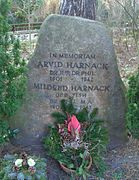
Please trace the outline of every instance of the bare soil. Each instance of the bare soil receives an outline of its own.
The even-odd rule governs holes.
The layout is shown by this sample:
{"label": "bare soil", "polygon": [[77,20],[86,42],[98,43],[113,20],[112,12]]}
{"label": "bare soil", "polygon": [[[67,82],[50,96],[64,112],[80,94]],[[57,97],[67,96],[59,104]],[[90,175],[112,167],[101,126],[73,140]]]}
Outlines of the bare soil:
{"label": "bare soil", "polygon": [[131,137],[130,136],[129,141],[126,146],[122,148],[118,148],[107,153],[107,157],[106,160],[108,167],[108,169],[105,174],[104,179],[107,180],[139,180],[139,140],[136,140]]}

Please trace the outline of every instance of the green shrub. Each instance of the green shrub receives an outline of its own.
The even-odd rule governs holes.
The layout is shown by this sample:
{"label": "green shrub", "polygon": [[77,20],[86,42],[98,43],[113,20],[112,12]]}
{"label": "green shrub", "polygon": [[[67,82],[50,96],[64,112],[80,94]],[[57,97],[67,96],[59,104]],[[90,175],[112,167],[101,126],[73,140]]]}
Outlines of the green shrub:
{"label": "green shrub", "polygon": [[[26,68],[26,64],[24,60],[20,56],[20,44],[18,39],[14,38],[14,36],[8,32],[10,27],[8,23],[8,14],[10,9],[11,1],[9,0],[0,0],[0,121],[2,121],[7,120],[10,116],[14,115],[17,110],[20,106],[22,102],[25,93],[26,85],[26,74],[25,76]],[[2,131],[7,131],[7,127],[5,126],[4,125],[5,130]],[[3,123],[1,122],[0,123],[0,128]]]}
{"label": "green shrub", "polygon": [[18,132],[18,129],[11,130],[9,126],[8,121],[4,120],[3,122],[1,119],[0,124],[0,145],[2,145],[9,141],[10,139],[11,138],[15,136]]}
{"label": "green shrub", "polygon": [[129,131],[132,135],[135,138],[139,138],[139,69],[138,72],[129,79],[129,88],[127,93],[128,101],[128,109],[126,118],[127,120],[127,127]]}

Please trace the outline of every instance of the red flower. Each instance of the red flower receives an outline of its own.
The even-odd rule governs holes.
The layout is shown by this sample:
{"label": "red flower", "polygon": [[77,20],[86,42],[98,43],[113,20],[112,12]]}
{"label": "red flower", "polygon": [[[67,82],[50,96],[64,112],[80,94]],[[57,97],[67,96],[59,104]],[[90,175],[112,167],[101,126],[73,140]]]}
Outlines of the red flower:
{"label": "red flower", "polygon": [[72,136],[76,138],[78,135],[79,137],[79,134],[81,126],[78,120],[75,115],[71,115],[73,116],[71,117],[69,122],[68,125],[68,130],[72,135]]}

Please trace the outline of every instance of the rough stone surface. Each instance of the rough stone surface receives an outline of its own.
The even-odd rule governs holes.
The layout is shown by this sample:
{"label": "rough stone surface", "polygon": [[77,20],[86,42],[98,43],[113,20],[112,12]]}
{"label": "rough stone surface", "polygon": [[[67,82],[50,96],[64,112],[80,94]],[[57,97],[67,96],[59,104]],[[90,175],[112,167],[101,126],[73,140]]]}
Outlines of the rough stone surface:
{"label": "rough stone surface", "polygon": [[110,138],[110,147],[112,148],[124,144],[126,140],[125,129],[125,110],[126,112],[125,99],[123,90],[124,88],[119,75],[115,54],[113,47],[111,38],[108,31],[101,23],[85,19],[74,17],[55,15],[50,15],[45,21],[41,27],[39,38],[35,52],[29,64],[28,83],[28,96],[26,101],[20,112],[16,115],[15,126],[21,130],[18,142],[24,145],[28,145],[32,144],[33,148],[38,145],[41,139],[46,132],[48,123],[53,122],[50,115],[52,111],[58,110],[59,105],[59,101],[64,98],[73,97],[78,110],[86,105],[91,110],[95,107],[99,107],[99,117],[105,120],[106,123],[109,130]]}

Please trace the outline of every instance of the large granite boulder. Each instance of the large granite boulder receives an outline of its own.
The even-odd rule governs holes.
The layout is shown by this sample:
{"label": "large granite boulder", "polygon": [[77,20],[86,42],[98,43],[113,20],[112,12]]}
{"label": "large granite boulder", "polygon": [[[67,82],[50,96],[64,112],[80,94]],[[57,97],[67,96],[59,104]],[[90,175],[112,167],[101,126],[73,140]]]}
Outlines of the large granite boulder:
{"label": "large granite boulder", "polygon": [[104,119],[109,130],[110,142],[109,146],[112,148],[122,145],[126,142],[125,123],[125,113],[126,109],[125,102],[125,98],[123,90],[123,85],[119,73],[112,41],[109,33],[102,23],[77,17],[54,15],[50,15],[44,22],[41,27],[38,42],[33,57],[29,63],[28,82],[28,95],[24,104],[20,111],[18,112],[12,125],[21,129],[20,134],[17,141],[21,144],[26,145],[38,145],[42,139],[43,135],[47,132],[46,128],[48,124],[53,122],[50,114],[54,111],[59,109],[59,103],[61,99],[71,97],[75,100],[76,107],[79,109],[86,106],[91,110],[95,107],[99,107],[99,117]]}

